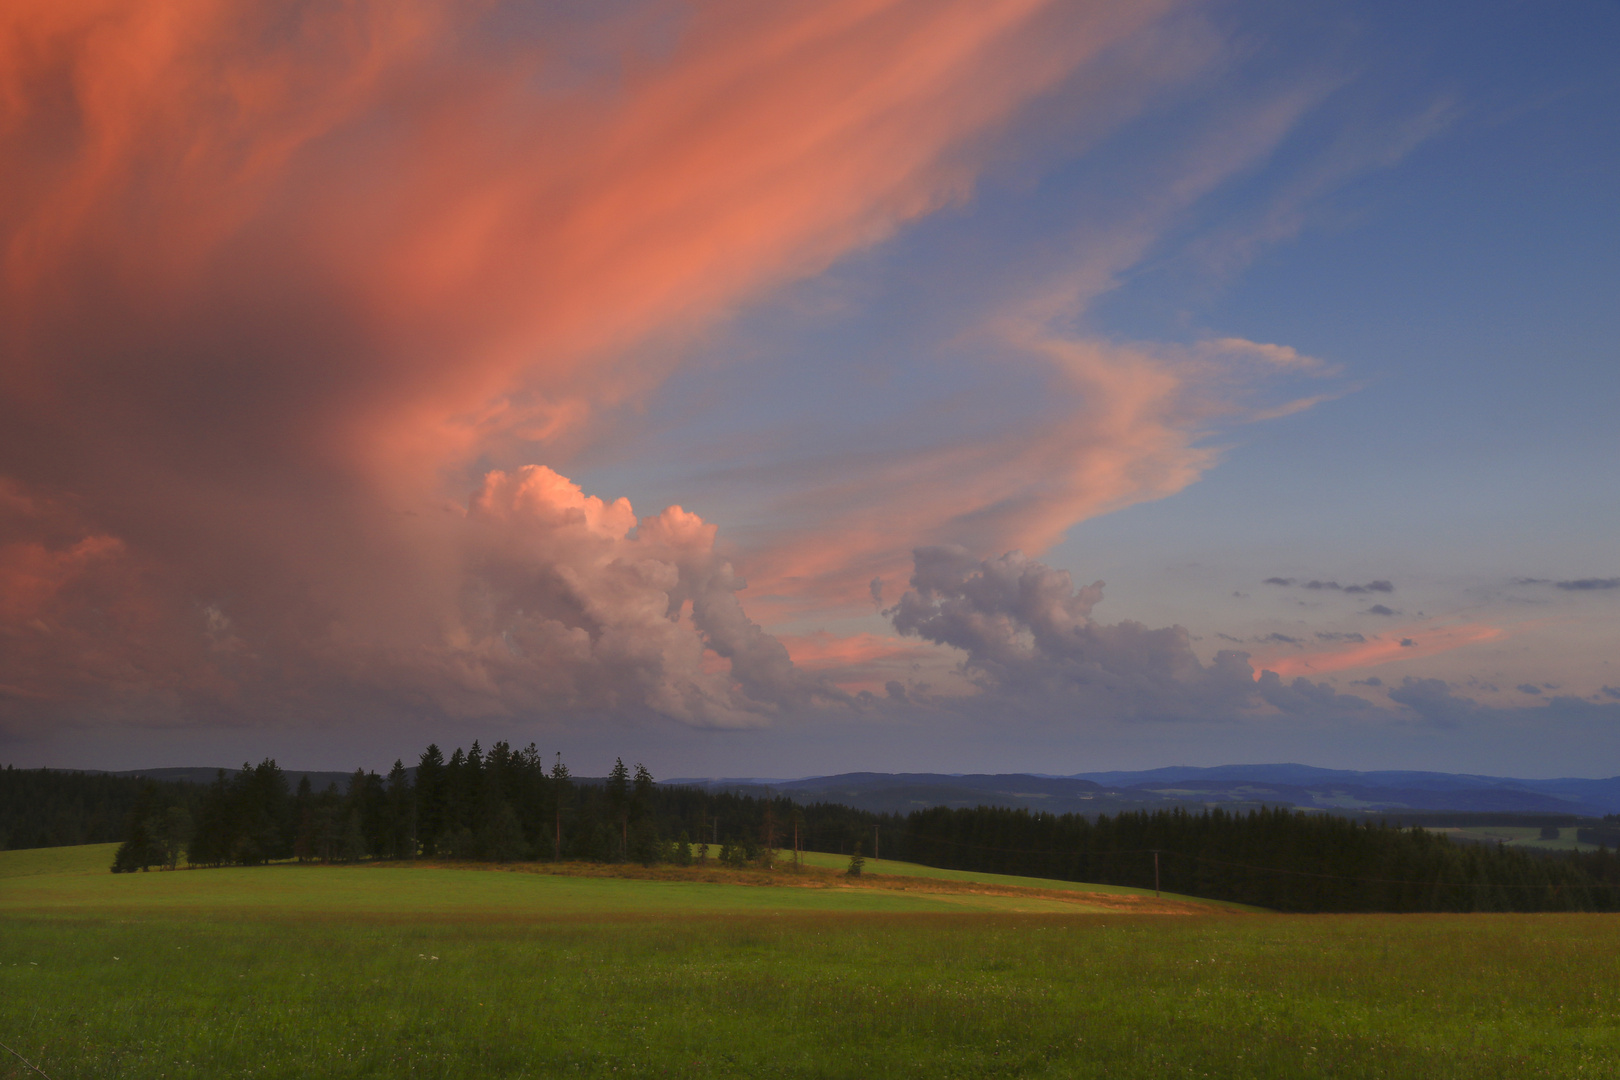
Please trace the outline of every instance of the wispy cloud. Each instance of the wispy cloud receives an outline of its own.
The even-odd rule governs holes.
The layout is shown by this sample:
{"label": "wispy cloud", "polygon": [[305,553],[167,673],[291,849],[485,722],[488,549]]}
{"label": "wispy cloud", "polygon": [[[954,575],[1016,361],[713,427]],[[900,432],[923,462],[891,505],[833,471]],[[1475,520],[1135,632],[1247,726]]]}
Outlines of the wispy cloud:
{"label": "wispy cloud", "polygon": [[1499,627],[1477,623],[1448,623],[1431,621],[1412,625],[1364,640],[1351,640],[1328,648],[1276,654],[1258,653],[1254,661],[1256,669],[1271,670],[1284,677],[1318,675],[1377,666],[1395,661],[1428,657],[1501,638],[1507,631]]}

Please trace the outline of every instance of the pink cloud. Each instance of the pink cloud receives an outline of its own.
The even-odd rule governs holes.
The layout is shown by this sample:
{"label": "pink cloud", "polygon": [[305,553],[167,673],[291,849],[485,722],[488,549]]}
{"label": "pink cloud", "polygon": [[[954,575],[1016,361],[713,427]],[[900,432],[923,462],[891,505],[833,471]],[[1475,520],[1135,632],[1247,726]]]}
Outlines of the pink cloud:
{"label": "pink cloud", "polygon": [[[666,375],[676,351],[638,346],[693,334],[774,285],[810,274],[969,192],[986,153],[978,139],[1093,56],[1153,24],[1169,2],[1074,10],[1042,0],[823,0],[762,5],[723,1],[578,14],[424,0],[315,2],[10,4],[0,18],[0,479],[26,502],[73,507],[65,525],[5,506],[6,641],[0,681],[110,717],[501,715],[575,707],[649,711],[698,723],[751,723],[788,703],[837,692],[796,670],[783,646],[742,612],[731,567],[714,553],[714,526],[677,508],[636,520],[627,503],[595,500],[547,468],[594,431],[602,408],[634,399]],[[47,722],[57,714],[20,709],[7,722]]]}
{"label": "pink cloud", "polygon": [[1067,340],[1015,328],[1003,342],[1050,372],[1044,412],[978,438],[955,435],[928,449],[833,461],[830,477],[787,505],[789,527],[745,557],[753,591],[779,597],[775,605],[785,611],[859,606],[875,576],[895,587],[906,579],[915,547],[946,542],[982,552],[1044,552],[1079,521],[1176,493],[1197,480],[1220,456],[1202,441],[1218,422],[1258,418],[1276,410],[1258,402],[1279,376],[1331,374],[1331,368],[1285,347],[1228,339],[1186,347],[1111,344],[1093,340]]}
{"label": "pink cloud", "polygon": [[1257,680],[1263,670],[1272,671],[1284,678],[1325,674],[1341,671],[1372,667],[1403,660],[1420,659],[1482,643],[1500,639],[1507,632],[1502,628],[1479,623],[1447,624],[1426,622],[1381,635],[1365,642],[1327,649],[1291,653],[1269,654],[1262,652],[1254,659]]}

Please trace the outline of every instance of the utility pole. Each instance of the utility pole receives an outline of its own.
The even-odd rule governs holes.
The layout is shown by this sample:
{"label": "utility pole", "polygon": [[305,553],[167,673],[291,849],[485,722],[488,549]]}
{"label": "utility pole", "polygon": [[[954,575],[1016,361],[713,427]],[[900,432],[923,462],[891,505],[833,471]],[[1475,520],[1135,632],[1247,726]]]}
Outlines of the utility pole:
{"label": "utility pole", "polygon": [[879,826],[874,823],[874,852],[873,856],[874,860],[880,858],[879,849]]}
{"label": "utility pole", "polygon": [[1160,893],[1160,879],[1159,850],[1154,848],[1155,892],[1155,897],[1159,899]]}

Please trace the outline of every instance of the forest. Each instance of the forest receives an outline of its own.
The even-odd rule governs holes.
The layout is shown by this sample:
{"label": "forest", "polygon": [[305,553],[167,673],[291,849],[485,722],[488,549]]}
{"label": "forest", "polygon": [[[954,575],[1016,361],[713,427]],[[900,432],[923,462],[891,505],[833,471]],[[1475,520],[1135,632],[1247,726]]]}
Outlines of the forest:
{"label": "forest", "polygon": [[[836,804],[657,784],[646,768],[617,762],[607,778],[574,778],[561,760],[497,742],[487,752],[476,742],[447,756],[430,745],[411,770],[398,760],[386,776],[357,770],[345,786],[314,791],[306,778],[294,789],[273,759],[217,776],[211,785],[153,782],[37,771],[0,771],[0,806],[31,806],[62,817],[63,824],[47,828],[39,812],[23,815],[23,835],[121,840],[114,871],[189,866],[253,865],[282,860],[335,863],[365,860],[570,861],[686,864],[713,859],[730,865],[767,864],[782,848],[874,855],[946,868],[1149,888],[1288,911],[1350,912],[1620,910],[1620,859],[1612,852],[1535,852],[1453,841],[1434,832],[1279,808],[1245,812],[1173,810],[1087,817],[985,807],[878,814]],[[107,817],[122,805],[124,819],[114,832]]]}

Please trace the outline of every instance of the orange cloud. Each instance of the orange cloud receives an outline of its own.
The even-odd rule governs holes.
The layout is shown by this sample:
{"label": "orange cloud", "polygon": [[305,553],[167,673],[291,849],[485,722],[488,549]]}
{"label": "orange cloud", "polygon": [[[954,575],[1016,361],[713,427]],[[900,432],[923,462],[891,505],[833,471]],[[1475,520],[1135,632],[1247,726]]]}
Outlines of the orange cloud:
{"label": "orange cloud", "polygon": [[822,630],[803,635],[783,635],[780,639],[800,668],[823,675],[846,692],[885,694],[888,682],[910,684],[920,679],[938,690],[943,682],[954,689],[967,689],[955,672],[959,659],[952,653],[936,646],[890,635],[863,633],[838,636]]}
{"label": "orange cloud", "polygon": [[1288,654],[1259,655],[1252,660],[1257,680],[1265,669],[1285,678],[1326,674],[1333,672],[1377,666],[1397,661],[1424,658],[1472,645],[1499,639],[1507,632],[1501,628],[1477,623],[1449,625],[1424,622],[1359,643],[1337,648]]}
{"label": "orange cloud", "polygon": [[753,591],[776,596],[780,610],[862,604],[874,577],[883,578],[891,599],[904,588],[915,547],[950,542],[982,553],[1043,552],[1078,521],[1173,494],[1195,481],[1219,458],[1215,450],[1199,444],[1215,421],[1255,414],[1245,399],[1250,387],[1282,372],[1325,373],[1322,364],[1286,348],[1230,339],[1184,348],[1125,345],[1024,334],[1011,342],[1051,371],[1045,414],[974,439],[955,436],[936,448],[832,461],[829,471],[836,474],[784,508],[790,526],[745,560]]}
{"label": "orange cloud", "polygon": [[[516,673],[491,622],[468,619],[470,563],[488,555],[475,522],[495,504],[538,546],[575,534],[521,502],[555,507],[564,489],[508,490],[524,461],[562,459],[608,405],[633,400],[667,374],[678,341],[775,285],[810,274],[970,191],[989,131],[1099,53],[1141,31],[1174,6],[1169,0],[1079,9],[1045,0],[703,0],[672,11],[634,5],[609,12],[439,0],[39,2],[0,9],[0,480],[79,508],[80,532],[54,547],[27,530],[7,557],[24,608],[50,617],[76,543],[115,536],[129,573],[97,581],[145,597],[140,634],[86,620],[49,678],[62,693],[176,715],[256,698],[268,713],[367,696],[380,711],[407,706],[377,693],[413,650],[434,658],[408,700],[459,715],[544,704],[543,686],[573,687],[558,700],[605,701],[577,627],[559,637],[559,656],[583,656],[580,680]],[[580,604],[645,631],[620,643],[670,651],[664,675],[652,655],[621,704],[704,721],[735,721],[734,688],[711,680],[689,638],[663,636],[633,575],[579,570]],[[777,643],[726,603],[738,584],[706,562],[707,639],[749,693],[777,702],[811,693]],[[668,539],[692,525],[674,510],[644,521],[688,580],[698,548]],[[497,501],[486,486],[469,514],[458,507],[490,462],[504,465]],[[576,551],[634,550],[640,538],[597,536]]]}

